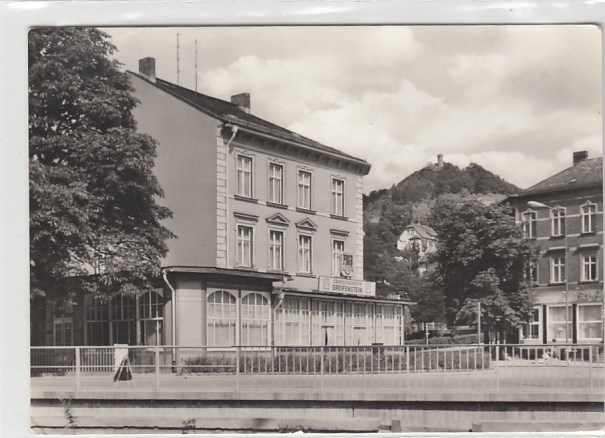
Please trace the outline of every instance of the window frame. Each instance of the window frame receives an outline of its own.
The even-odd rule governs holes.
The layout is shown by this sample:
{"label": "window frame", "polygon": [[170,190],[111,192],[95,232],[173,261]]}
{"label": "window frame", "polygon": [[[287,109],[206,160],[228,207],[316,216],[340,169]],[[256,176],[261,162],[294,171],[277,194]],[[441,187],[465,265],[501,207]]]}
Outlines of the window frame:
{"label": "window frame", "polygon": [[[566,266],[566,259],[565,255],[560,256],[550,256],[550,284],[564,284],[566,280],[567,271]],[[555,262],[559,259],[559,263]],[[558,276],[557,274],[558,269]]]}
{"label": "window frame", "polygon": [[[239,344],[239,330],[240,312],[238,298],[238,292],[233,290],[220,288],[214,289],[209,288],[206,298],[206,345],[212,348],[231,347]],[[216,326],[217,321],[222,322],[227,324],[227,336],[232,345],[217,345]],[[221,293],[221,302],[211,301],[209,299],[219,293]],[[223,300],[225,295],[229,295],[229,299],[227,303]],[[218,305],[221,312],[215,312]],[[211,339],[211,333],[215,336]],[[211,331],[211,323],[213,328]]]}
{"label": "window frame", "polygon": [[[556,324],[565,326],[565,317],[560,320],[553,320],[553,316],[550,309],[561,308],[565,309],[565,304],[556,304],[547,306],[547,319],[546,317],[547,325],[546,329],[547,331],[547,338],[549,342],[554,339],[558,342],[565,342],[566,338],[565,336],[561,337],[556,337],[556,329],[554,334],[553,332],[555,323]],[[573,328],[573,309],[572,305],[568,305],[567,308],[568,315],[567,326],[567,337],[571,343],[572,340]]]}
{"label": "window frame", "polygon": [[537,232],[537,212],[532,210],[528,209],[521,214],[521,220],[523,228],[523,234],[526,239],[535,239]]}
{"label": "window frame", "polygon": [[[346,252],[346,243],[345,239],[332,237],[331,242],[332,277],[340,277],[343,269],[343,259]],[[341,242],[342,246],[342,249],[339,253],[336,249],[336,244]]]}
{"label": "window frame", "polygon": [[[313,174],[311,171],[303,169],[298,169],[297,176],[297,208],[305,210],[312,210],[313,206]],[[301,196],[301,187],[304,194],[306,187],[308,190],[308,205],[304,205],[303,201],[304,196]],[[301,176],[304,174],[309,176],[309,180],[308,184],[301,180]]]}
{"label": "window frame", "polygon": [[[344,217],[346,205],[345,204],[345,179],[336,177],[331,177],[331,214],[337,216]],[[338,182],[341,186],[340,193],[338,190]]]}
{"label": "window frame", "polygon": [[[596,219],[598,206],[594,202],[588,201],[580,207],[580,211],[582,234],[591,234],[596,233],[597,217]],[[588,230],[585,226],[588,221]],[[592,212],[589,209],[594,208]]]}
{"label": "window frame", "polygon": [[[254,157],[240,153],[236,153],[236,194],[241,197],[250,199],[254,199]],[[240,159],[245,160],[249,160],[250,164],[250,169],[248,170],[240,167]],[[249,193],[245,193],[245,179],[244,179],[246,175],[248,175],[249,181]]]}
{"label": "window frame", "polygon": [[[253,268],[255,259],[254,254],[254,241],[255,227],[250,224],[245,224],[238,223],[236,226],[236,264],[238,267]],[[248,258],[249,256],[249,264],[245,264],[242,259],[244,248],[243,244],[245,243],[240,236],[240,230],[245,228],[250,230],[250,237],[248,241],[249,245]],[[240,247],[240,243],[242,243],[241,249]]]}
{"label": "window frame", "polygon": [[567,215],[566,208],[557,206],[550,210],[551,228],[551,237],[561,237],[565,236],[566,230],[566,223]]}
{"label": "window frame", "polygon": [[[280,271],[280,272],[285,270],[285,234],[283,230],[273,229],[275,228],[268,228],[268,269],[274,271]],[[272,240],[272,234],[281,234],[281,241],[279,247],[280,254],[279,261],[279,267],[275,267],[273,263],[275,261],[274,254],[274,244]]]}
{"label": "window frame", "polygon": [[[297,238],[297,273],[302,274],[313,275],[313,236],[309,234],[299,232]],[[304,260],[304,255],[303,251],[307,250],[308,256],[308,270],[304,270],[303,262]],[[302,247],[301,243],[303,239],[308,239],[309,245],[308,249]]]}
{"label": "window frame", "polygon": [[[584,253],[580,255],[580,282],[594,282],[598,281],[598,253]],[[592,266],[594,270],[594,278],[586,278],[586,267]],[[586,262],[586,258],[594,258],[594,261]]]}
{"label": "window frame", "polygon": [[600,325],[600,329],[596,331],[601,334],[603,333],[603,320],[600,318],[593,320],[580,320],[580,308],[585,307],[597,306],[600,307],[600,312],[598,312],[601,316],[603,311],[602,308],[603,304],[596,302],[590,302],[588,303],[578,303],[576,307],[577,334],[578,341],[595,341],[600,342],[602,338],[601,337],[591,338],[581,337],[582,330],[581,329],[581,325],[588,324],[593,324]]}
{"label": "window frame", "polygon": [[[238,301],[239,315],[238,321],[239,325],[239,337],[237,341],[239,345],[250,346],[260,346],[264,347],[270,345],[271,323],[271,300],[269,294],[257,291],[242,291]],[[259,343],[252,342],[250,328],[256,326],[260,326],[261,339]],[[254,303],[247,302],[254,296]],[[247,314],[250,310],[252,314],[252,318]],[[257,303],[260,297],[260,305]]]}
{"label": "window frame", "polygon": [[[268,167],[268,184],[267,199],[269,203],[280,205],[285,205],[284,196],[285,168],[283,164],[274,161],[270,161]],[[277,182],[277,186],[279,190],[279,198],[277,199],[274,198],[275,193],[274,186],[275,182]],[[280,173],[279,177],[274,176],[272,173],[273,168],[280,168]]]}

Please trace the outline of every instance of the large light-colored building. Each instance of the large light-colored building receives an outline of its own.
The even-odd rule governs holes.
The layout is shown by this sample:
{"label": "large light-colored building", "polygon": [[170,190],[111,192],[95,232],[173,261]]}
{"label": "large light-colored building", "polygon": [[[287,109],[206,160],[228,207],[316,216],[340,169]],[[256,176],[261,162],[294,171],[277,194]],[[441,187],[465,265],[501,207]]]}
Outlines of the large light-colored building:
{"label": "large light-colored building", "polygon": [[583,151],[574,153],[572,166],[506,200],[516,207],[517,221],[523,225],[525,237],[534,241],[540,249],[538,261],[531,273],[534,304],[531,321],[522,333],[522,341],[526,343],[545,343],[555,341],[559,343],[587,343],[603,341],[603,193],[603,176],[602,157],[589,159],[587,153]]}
{"label": "large light-colored building", "polygon": [[[168,242],[169,252],[163,263],[163,277],[156,291],[135,299],[116,297],[109,303],[100,303],[88,296],[79,309],[61,315],[68,323],[70,333],[53,337],[55,342],[97,345],[124,343],[135,345],[155,344],[199,346],[268,345],[336,345],[403,344],[405,301],[376,298],[375,284],[363,280],[363,177],[371,168],[367,162],[311,140],[255,116],[250,112],[250,96],[246,93],[236,95],[228,102],[189,90],[155,77],[155,61],[151,58],[141,59],[138,73],[129,73],[139,104],[134,111],[139,131],[150,135],[158,141],[154,172],[166,195],[160,202],[172,210],[174,216],[164,223],[177,237]],[[59,333],[67,326],[59,324]]]}

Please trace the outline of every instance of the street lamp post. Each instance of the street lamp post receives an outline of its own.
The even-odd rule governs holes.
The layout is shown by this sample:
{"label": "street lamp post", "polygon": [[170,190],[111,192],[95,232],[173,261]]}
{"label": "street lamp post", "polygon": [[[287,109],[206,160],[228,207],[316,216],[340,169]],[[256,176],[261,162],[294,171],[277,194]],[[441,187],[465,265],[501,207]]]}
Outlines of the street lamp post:
{"label": "street lamp post", "polygon": [[[565,290],[564,294],[565,300],[565,328],[566,344],[569,344],[569,306],[568,297],[569,287],[568,276],[569,272],[568,255],[568,244],[567,221],[567,214],[565,214],[564,221],[564,252],[565,274],[564,278]],[[540,202],[534,201],[528,201],[527,206],[531,208],[543,208],[554,209],[556,208]]]}

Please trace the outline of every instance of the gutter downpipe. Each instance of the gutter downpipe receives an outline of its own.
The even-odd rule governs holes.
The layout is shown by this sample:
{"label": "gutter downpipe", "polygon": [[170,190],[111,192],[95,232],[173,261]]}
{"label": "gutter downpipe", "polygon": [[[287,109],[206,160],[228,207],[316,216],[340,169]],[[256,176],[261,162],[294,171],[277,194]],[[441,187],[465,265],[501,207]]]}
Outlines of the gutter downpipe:
{"label": "gutter downpipe", "polygon": [[171,271],[165,268],[161,270],[163,280],[168,287],[171,291],[172,295],[172,316],[171,320],[172,330],[171,336],[172,350],[172,362],[173,372],[177,371],[176,370],[177,357],[176,356],[176,330],[177,308],[177,302],[176,291],[170,283],[167,278],[167,274]]}

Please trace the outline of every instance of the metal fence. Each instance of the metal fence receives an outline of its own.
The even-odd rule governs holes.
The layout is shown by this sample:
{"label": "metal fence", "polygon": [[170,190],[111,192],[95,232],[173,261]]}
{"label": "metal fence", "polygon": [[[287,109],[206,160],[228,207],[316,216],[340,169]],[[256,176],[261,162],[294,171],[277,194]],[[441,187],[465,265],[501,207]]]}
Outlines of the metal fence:
{"label": "metal fence", "polygon": [[379,345],[352,347],[331,346],[309,347],[266,346],[217,348],[176,346],[54,347],[31,347],[31,363],[32,388],[104,390],[128,387],[144,389],[187,391],[265,389],[338,389],[410,390],[414,389],[470,391],[556,391],[573,389],[590,392],[602,392],[604,376],[603,344],[567,345],[471,344],[473,345],[385,346]]}

